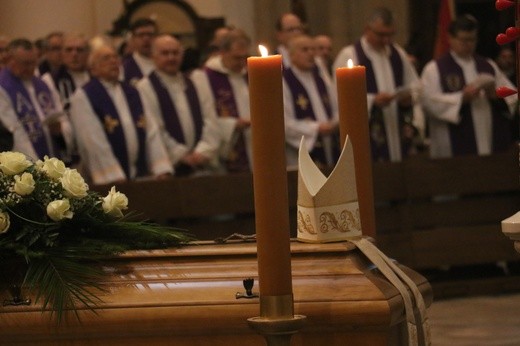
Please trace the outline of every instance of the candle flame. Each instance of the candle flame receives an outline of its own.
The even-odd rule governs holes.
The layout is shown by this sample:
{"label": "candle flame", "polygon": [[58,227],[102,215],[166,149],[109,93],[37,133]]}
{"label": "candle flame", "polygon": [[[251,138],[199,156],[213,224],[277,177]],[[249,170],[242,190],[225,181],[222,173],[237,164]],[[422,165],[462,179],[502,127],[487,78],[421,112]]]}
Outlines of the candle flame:
{"label": "candle flame", "polygon": [[266,47],[262,45],[259,45],[258,48],[260,52],[262,57],[267,57],[268,55],[268,51]]}
{"label": "candle flame", "polygon": [[350,68],[354,67],[353,66],[353,62],[352,59],[348,59],[347,63],[347,67]]}

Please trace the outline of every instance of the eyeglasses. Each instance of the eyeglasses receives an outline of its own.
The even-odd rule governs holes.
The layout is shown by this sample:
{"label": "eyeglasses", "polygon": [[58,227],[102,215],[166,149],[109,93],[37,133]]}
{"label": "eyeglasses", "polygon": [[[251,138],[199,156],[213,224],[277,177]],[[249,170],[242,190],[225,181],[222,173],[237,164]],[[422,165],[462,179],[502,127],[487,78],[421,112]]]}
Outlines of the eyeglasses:
{"label": "eyeglasses", "polygon": [[70,46],[72,47],[65,47],[64,50],[66,52],[70,52],[68,53],[75,51],[79,53],[83,53],[87,50],[86,49],[85,47],[74,47]]}
{"label": "eyeglasses", "polygon": [[51,51],[60,51],[62,48],[62,46],[50,46],[49,49]]}
{"label": "eyeglasses", "polygon": [[154,32],[139,32],[132,35],[139,38],[150,37],[155,37],[157,34]]}

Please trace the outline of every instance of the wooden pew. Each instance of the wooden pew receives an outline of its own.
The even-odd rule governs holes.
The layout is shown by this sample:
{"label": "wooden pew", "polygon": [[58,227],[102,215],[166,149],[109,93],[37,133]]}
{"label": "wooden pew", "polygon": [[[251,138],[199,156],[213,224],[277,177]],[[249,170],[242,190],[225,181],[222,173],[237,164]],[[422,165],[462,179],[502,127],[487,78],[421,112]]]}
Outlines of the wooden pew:
{"label": "wooden pew", "polygon": [[[376,210],[378,232],[377,241],[381,248],[390,255],[414,268],[427,268],[441,266],[474,264],[519,259],[507,238],[501,233],[500,222],[520,209],[520,192],[518,156],[515,152],[484,157],[463,157],[455,159],[432,160],[418,157],[397,165],[399,172],[385,176],[386,166],[382,164],[374,166],[376,200],[379,204]],[[384,187],[380,184],[395,184],[395,188],[383,195]]]}
{"label": "wooden pew", "polygon": [[[417,157],[401,163],[377,163],[373,166],[376,209],[377,243],[383,251],[403,264],[415,269],[454,265],[465,265],[501,261],[518,260],[518,255],[514,250],[511,241],[500,232],[500,221],[520,210],[520,193],[518,153],[512,152],[484,157],[468,157],[433,160],[423,157]],[[121,184],[116,187],[128,196],[131,209],[140,212],[144,218],[186,229],[200,240],[210,240],[226,237],[234,233],[249,235],[254,234],[254,209],[252,179],[251,174],[230,174],[181,178],[164,181],[140,181]],[[288,172],[289,199],[291,218],[291,236],[296,236],[297,171]],[[109,186],[96,186],[92,188],[104,194]]]}

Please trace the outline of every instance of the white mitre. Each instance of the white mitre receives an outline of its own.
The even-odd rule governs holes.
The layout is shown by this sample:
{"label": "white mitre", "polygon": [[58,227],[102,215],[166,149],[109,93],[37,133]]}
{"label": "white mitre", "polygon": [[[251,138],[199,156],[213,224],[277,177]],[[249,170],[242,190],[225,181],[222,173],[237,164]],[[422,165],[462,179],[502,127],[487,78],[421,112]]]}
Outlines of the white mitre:
{"label": "white mitre", "polygon": [[354,159],[352,145],[347,135],[345,143],[338,161],[334,169],[328,178],[323,174],[313,161],[305,147],[303,137],[300,144],[298,165],[299,169],[298,176],[297,223],[298,227],[297,239],[306,242],[323,242],[342,241],[362,236],[362,234],[356,185]]}

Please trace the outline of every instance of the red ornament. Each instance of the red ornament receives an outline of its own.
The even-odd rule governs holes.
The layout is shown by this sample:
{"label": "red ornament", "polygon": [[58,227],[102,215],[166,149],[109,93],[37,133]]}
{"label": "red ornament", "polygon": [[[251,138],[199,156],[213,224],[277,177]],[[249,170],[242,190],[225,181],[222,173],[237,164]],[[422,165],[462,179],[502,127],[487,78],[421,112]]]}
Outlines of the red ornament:
{"label": "red ornament", "polygon": [[514,27],[509,27],[508,29],[507,27],[506,33],[505,31],[507,37],[513,39],[517,39],[520,35],[520,28]]}
{"label": "red ornament", "polygon": [[514,41],[514,39],[509,37],[505,34],[503,33],[499,33],[496,38],[496,42],[500,45],[508,44],[509,43],[513,41]]}
{"label": "red ornament", "polygon": [[495,4],[496,9],[500,11],[508,8],[514,5],[514,2],[509,0],[497,0]]}
{"label": "red ornament", "polygon": [[513,95],[517,93],[517,90],[509,88],[510,87],[499,87],[496,89],[496,93],[497,97],[502,98],[504,98]]}

